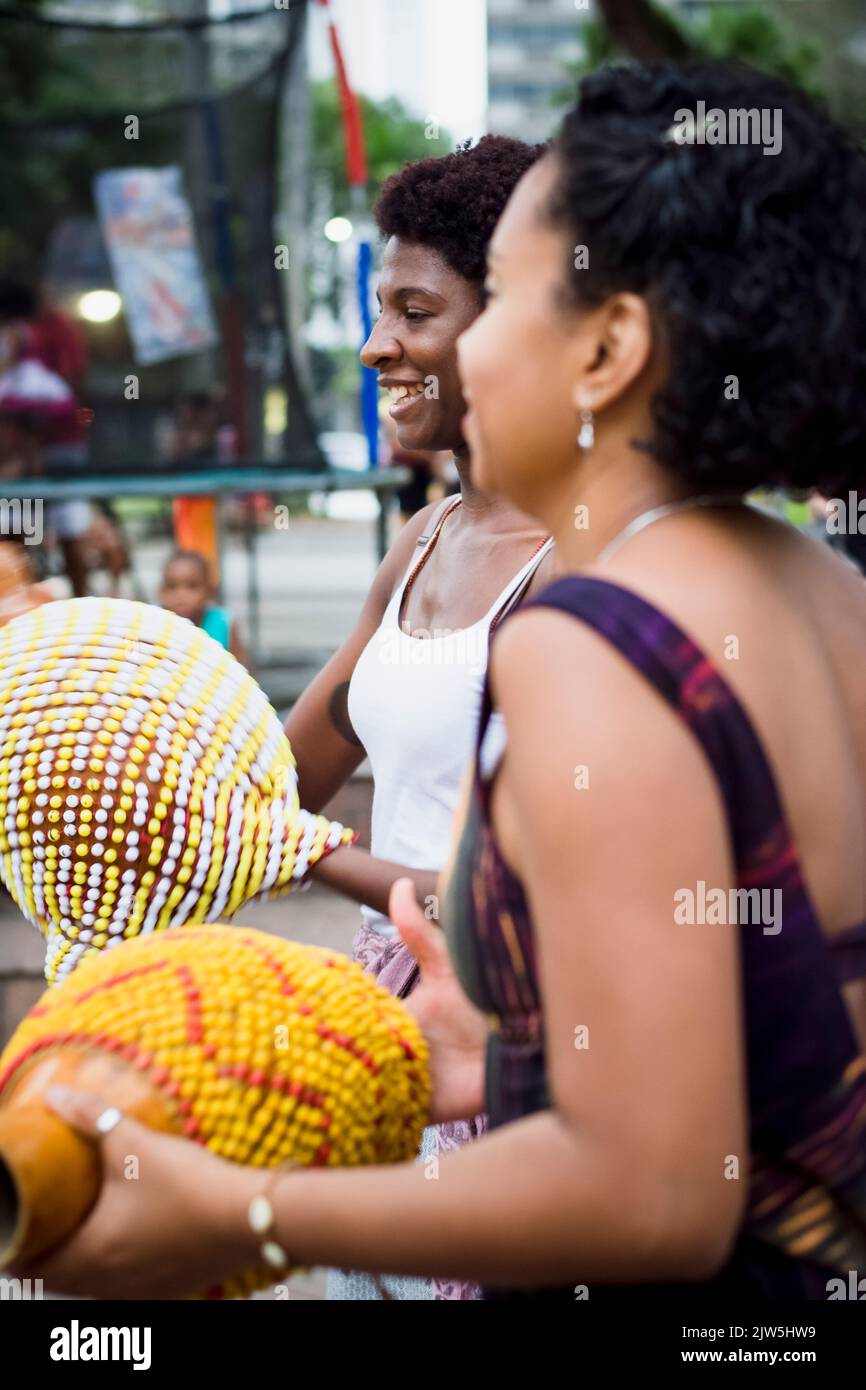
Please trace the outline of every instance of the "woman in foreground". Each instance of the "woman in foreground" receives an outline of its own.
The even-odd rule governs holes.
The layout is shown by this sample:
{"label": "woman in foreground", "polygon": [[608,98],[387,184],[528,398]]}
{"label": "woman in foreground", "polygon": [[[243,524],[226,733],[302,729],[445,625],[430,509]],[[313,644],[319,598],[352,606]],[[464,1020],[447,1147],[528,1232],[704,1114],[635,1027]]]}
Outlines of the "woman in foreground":
{"label": "woman in foreground", "polygon": [[[866,1259],[866,1016],[866,590],[860,576],[824,548],[742,505],[739,498],[759,484],[846,495],[866,445],[866,242],[863,159],[790,88],[760,75],[707,65],[696,69],[613,69],[588,80],[554,153],[524,177],[493,238],[489,308],[460,342],[476,483],[531,511],[554,536],[564,576],[502,626],[492,648],[485,713],[443,912],[456,979],[436,929],[423,921],[409,883],[392,890],[392,914],[423,965],[413,1007],[432,1043],[437,1118],[471,1115],[486,1100],[493,1132],[442,1162],[435,1183],[417,1167],[287,1174],[270,1188],[277,1237],[299,1266],[327,1263],[478,1279],[492,1296],[625,1297],[719,1296],[826,1298],[830,1280]],[[107,1177],[99,1204],[80,1235],[36,1273],[66,1292],[167,1296],[254,1262],[259,1249],[247,1211],[267,1179],[123,1120],[104,1143]],[[668,137],[678,110],[781,107],[785,144],[772,159],[752,145],[679,145]],[[64,1095],[58,1111],[92,1134],[102,1102]],[[483,739],[490,702],[503,713],[508,743],[498,764]],[[129,1151],[142,1159],[134,1193],[121,1174]],[[738,923],[725,915],[733,889],[761,890],[737,901]]]}

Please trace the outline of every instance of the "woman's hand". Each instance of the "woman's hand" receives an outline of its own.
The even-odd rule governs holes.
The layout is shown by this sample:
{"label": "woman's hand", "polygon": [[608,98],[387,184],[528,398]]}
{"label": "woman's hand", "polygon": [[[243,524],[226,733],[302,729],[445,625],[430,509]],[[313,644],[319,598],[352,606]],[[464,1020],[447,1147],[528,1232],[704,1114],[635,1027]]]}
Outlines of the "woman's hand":
{"label": "woman's hand", "polygon": [[416,958],[421,970],[421,981],[405,1002],[421,1028],[429,1045],[433,1089],[431,1116],[434,1123],[473,1117],[484,1110],[484,1069],[488,1025],[484,1015],[469,1000],[460,985],[451,965],[443,933],[436,924],[426,919],[416,900],[415,889],[411,879],[405,878],[396,881],[392,888],[389,901],[389,914],[406,946]]}
{"label": "woman's hand", "polygon": [[95,1123],[111,1102],[56,1086],[46,1094],[46,1103],[74,1129],[100,1144],[104,1176],[99,1198],[84,1224],[58,1249],[12,1271],[22,1277],[41,1278],[52,1292],[112,1299],[177,1298],[206,1291],[217,1283],[260,1263],[246,1216],[249,1200],[262,1185],[262,1173],[230,1164],[190,1141],[158,1133],[126,1117],[106,1136],[100,1136]]}

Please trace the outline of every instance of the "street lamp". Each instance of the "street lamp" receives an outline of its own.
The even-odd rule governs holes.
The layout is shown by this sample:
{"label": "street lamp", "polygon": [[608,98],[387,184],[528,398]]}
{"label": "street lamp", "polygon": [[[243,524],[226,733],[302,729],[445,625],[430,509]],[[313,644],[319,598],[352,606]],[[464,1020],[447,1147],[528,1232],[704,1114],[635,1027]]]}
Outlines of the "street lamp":
{"label": "street lamp", "polygon": [[324,233],[327,239],[335,243],[340,243],[349,239],[353,232],[353,226],[350,220],[343,216],[334,216],[325,224]]}
{"label": "street lamp", "polygon": [[121,296],[111,289],[97,289],[82,294],[78,302],[78,311],[81,317],[91,323],[103,323],[108,322],[115,318],[121,310],[122,305]]}

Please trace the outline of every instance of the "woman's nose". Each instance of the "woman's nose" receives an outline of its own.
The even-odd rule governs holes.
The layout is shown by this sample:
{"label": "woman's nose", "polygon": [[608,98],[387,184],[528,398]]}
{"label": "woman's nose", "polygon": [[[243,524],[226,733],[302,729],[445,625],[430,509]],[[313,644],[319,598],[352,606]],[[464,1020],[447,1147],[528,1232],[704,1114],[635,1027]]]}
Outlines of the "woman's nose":
{"label": "woman's nose", "polygon": [[360,358],[364,366],[375,369],[398,358],[401,354],[401,346],[380,318],[373,325],[370,335],[360,351]]}

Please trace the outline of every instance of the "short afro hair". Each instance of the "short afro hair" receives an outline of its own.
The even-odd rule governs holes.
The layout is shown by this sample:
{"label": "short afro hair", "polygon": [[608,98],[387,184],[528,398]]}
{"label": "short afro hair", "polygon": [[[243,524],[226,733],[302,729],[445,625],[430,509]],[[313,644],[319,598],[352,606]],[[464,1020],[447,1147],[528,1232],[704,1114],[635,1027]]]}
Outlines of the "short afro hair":
{"label": "short afro hair", "polygon": [[507,136],[485,135],[474,147],[468,140],[449,155],[415,161],[384,182],[373,212],[383,238],[394,236],[432,248],[452,269],[481,289],[486,273],[486,252],[491,236],[510,196],[523,174],[549,147],[544,145],[530,145]]}
{"label": "short afro hair", "polygon": [[[669,359],[669,377],[653,403],[653,437],[640,444],[695,491],[746,491],[762,486],[835,494],[863,483],[866,446],[866,160],[856,145],[802,94],[785,82],[740,65],[704,62],[683,67],[623,65],[602,70],[585,80],[555,144],[558,175],[546,216],[566,233],[568,300],[593,307],[618,291],[636,292],[648,302],[658,343]],[[781,112],[782,149],[766,156],[760,143],[674,143],[665,135],[700,103],[726,112]],[[575,246],[587,247],[586,268],[578,268]]]}

